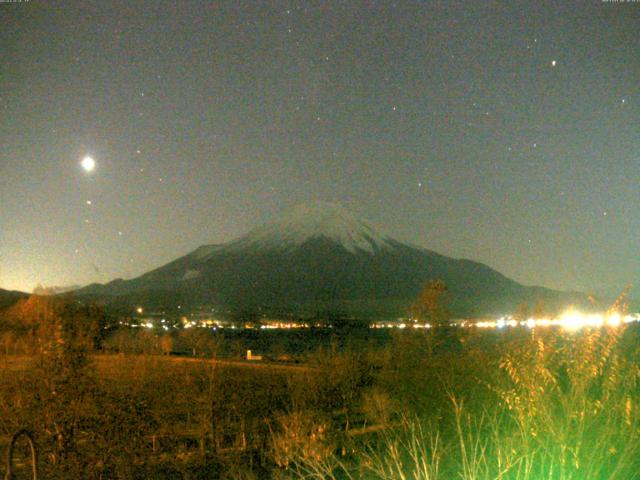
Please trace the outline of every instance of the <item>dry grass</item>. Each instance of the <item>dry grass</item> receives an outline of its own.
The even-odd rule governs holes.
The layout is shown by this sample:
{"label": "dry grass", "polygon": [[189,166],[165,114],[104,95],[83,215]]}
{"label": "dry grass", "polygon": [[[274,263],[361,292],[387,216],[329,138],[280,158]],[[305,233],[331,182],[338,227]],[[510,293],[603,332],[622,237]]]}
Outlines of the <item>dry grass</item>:
{"label": "dry grass", "polygon": [[[0,356],[0,437],[27,426],[34,431],[44,453],[40,461],[49,478],[243,478],[384,479],[452,480],[531,480],[636,479],[640,454],[640,358],[634,331],[606,328],[576,332],[515,330],[501,333],[440,338],[406,331],[381,351],[329,350],[315,354],[307,366],[154,355],[86,355],[84,349],[64,349],[67,336],[40,356]],[[150,440],[153,435],[162,440],[154,451]],[[74,440],[68,445],[55,443],[65,436]]]}
{"label": "dry grass", "polygon": [[[442,369],[447,374],[432,376],[419,361],[413,366],[418,370],[408,378],[415,382],[421,377],[430,381],[423,388],[440,388],[447,401],[433,404],[431,412],[422,406],[399,426],[391,425],[380,434],[357,446],[350,458],[325,458],[320,462],[308,457],[297,459],[302,468],[295,469],[288,475],[295,478],[322,478],[316,472],[321,471],[328,478],[416,479],[513,480],[541,480],[628,479],[639,478],[640,437],[640,365],[637,347],[624,339],[625,329],[602,328],[570,333],[555,330],[518,336],[501,347],[503,352],[485,360],[494,369],[474,368],[464,361],[472,352],[468,349],[461,352],[457,361],[466,363],[466,372],[461,379],[456,377],[458,370],[454,364]],[[430,358],[431,368],[438,368],[438,358]],[[478,385],[486,394],[478,397]]]}

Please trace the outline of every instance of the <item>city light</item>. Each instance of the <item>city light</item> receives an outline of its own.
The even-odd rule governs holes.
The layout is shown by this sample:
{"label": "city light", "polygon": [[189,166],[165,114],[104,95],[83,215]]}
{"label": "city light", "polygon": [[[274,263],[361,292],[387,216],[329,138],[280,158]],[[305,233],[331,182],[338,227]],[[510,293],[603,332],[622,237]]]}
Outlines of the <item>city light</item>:
{"label": "city light", "polygon": [[[573,308],[569,308],[556,317],[542,318],[529,318],[517,320],[509,315],[496,318],[474,319],[454,319],[445,324],[434,325],[412,318],[398,318],[394,320],[378,320],[369,324],[370,329],[408,329],[417,330],[443,327],[493,329],[503,330],[509,328],[521,327],[530,329],[552,327],[558,327],[568,332],[577,331],[584,328],[616,327],[633,322],[640,322],[640,313],[630,314],[621,314],[617,312],[595,313],[585,313]],[[202,318],[190,318],[182,315],[178,324],[168,325],[167,318],[156,319],[162,329],[179,328],[187,329],[195,327],[209,329],[236,329],[282,330],[318,328],[332,328],[328,325],[301,320],[297,321],[288,320],[264,319],[257,323],[244,323],[237,325],[230,321],[210,317]],[[150,318],[144,318],[140,324],[120,323],[122,325],[151,328],[154,326]],[[143,307],[136,307],[135,311],[139,316],[144,313]]]}
{"label": "city light", "polygon": [[[576,331],[584,328],[617,327],[621,325],[640,321],[640,313],[622,315],[618,312],[596,313],[584,313],[574,308],[569,308],[555,318],[530,318],[517,320],[510,316],[505,316],[494,319],[461,319],[453,320],[445,326],[464,328],[497,329],[504,329],[508,327],[525,327],[530,329],[542,327],[559,327],[567,331]],[[369,328],[380,329],[403,329],[408,326],[402,318],[395,322],[373,322]],[[431,324],[425,323],[413,323],[412,328],[431,328]],[[409,320],[413,322],[417,322],[416,318]]]}
{"label": "city light", "polygon": [[468,326],[474,325],[479,328],[499,328],[521,326],[531,328],[557,326],[567,331],[576,331],[583,328],[616,327],[625,324],[640,321],[640,314],[630,314],[622,315],[618,312],[600,313],[584,313],[572,308],[564,312],[556,318],[530,318],[518,321],[510,317],[502,317],[496,320],[484,320],[475,322],[475,324],[465,324]]}

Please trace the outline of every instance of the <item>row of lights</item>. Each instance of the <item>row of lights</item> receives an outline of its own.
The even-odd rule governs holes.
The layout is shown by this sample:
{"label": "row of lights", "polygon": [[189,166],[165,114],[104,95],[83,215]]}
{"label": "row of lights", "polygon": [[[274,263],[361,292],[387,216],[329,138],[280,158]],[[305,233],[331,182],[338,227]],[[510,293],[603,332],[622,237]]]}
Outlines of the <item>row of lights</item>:
{"label": "row of lights", "polygon": [[[630,314],[622,315],[616,312],[608,313],[592,313],[586,314],[571,308],[555,319],[544,318],[540,319],[530,318],[526,320],[516,320],[511,317],[503,317],[496,320],[486,320],[474,322],[464,321],[452,326],[473,327],[487,329],[523,326],[529,328],[556,326],[572,331],[587,327],[597,328],[605,326],[614,327],[624,324],[640,321],[640,314]],[[377,322],[369,327],[374,329],[389,328],[395,328],[404,329],[408,327],[415,329],[428,329],[432,327],[429,323],[415,323]],[[274,324],[262,325],[260,329],[278,329],[309,328],[310,324],[291,322],[279,322]],[[183,316],[183,328],[189,328],[198,326],[215,328],[223,326],[211,320],[197,322],[187,320]],[[141,324],[142,327],[151,328],[155,327],[152,322],[148,321]],[[139,315],[144,313],[143,307],[137,307],[136,311]],[[245,328],[254,328],[252,326],[245,325]],[[163,326],[164,330],[168,330],[168,326]],[[235,325],[229,328],[236,329]]]}
{"label": "row of lights", "polygon": [[481,321],[474,325],[480,328],[499,328],[521,326],[532,328],[541,327],[558,326],[566,330],[573,331],[586,327],[597,328],[606,326],[615,327],[625,324],[640,321],[640,314],[632,314],[622,315],[616,312],[608,313],[592,313],[586,314],[572,309],[565,312],[557,318],[553,319],[544,318],[540,319],[528,318],[530,319],[519,321],[507,317],[499,319],[495,321]]}

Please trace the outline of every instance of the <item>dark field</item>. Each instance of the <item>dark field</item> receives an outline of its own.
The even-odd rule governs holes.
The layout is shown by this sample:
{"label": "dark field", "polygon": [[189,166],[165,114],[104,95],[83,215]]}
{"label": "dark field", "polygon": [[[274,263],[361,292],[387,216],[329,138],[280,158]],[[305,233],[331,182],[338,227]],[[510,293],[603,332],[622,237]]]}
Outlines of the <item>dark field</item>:
{"label": "dark field", "polygon": [[[567,334],[558,330],[449,331],[446,335],[420,331],[380,331],[323,332],[310,343],[304,338],[318,332],[247,332],[214,340],[217,348],[224,352],[226,341],[269,353],[294,353],[299,363],[249,362],[212,353],[207,358],[93,353],[77,365],[51,365],[45,354],[2,356],[2,434],[5,447],[12,433],[24,427],[33,432],[38,446],[40,478],[267,478],[572,479],[637,478],[638,395],[637,326],[622,330],[586,330]],[[28,469],[25,451],[18,449],[16,471],[26,479]]]}

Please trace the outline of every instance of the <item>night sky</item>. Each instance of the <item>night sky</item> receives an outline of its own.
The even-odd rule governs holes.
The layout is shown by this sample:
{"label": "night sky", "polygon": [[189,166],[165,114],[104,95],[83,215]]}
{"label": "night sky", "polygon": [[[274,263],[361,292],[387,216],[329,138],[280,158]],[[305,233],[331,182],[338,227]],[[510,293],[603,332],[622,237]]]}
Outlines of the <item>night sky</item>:
{"label": "night sky", "polygon": [[[229,241],[293,205],[318,201],[338,202],[398,238],[448,255],[479,260],[520,282],[557,288],[614,292],[640,277],[640,3],[589,1],[537,2],[211,2],[111,1],[89,2],[35,0],[0,4],[0,288],[30,290],[36,285],[74,285],[137,276],[205,244]],[[95,170],[87,173],[79,164],[87,154],[96,160]]]}

